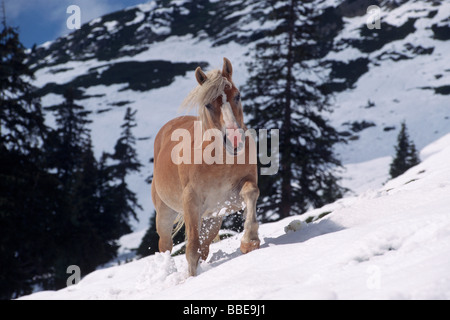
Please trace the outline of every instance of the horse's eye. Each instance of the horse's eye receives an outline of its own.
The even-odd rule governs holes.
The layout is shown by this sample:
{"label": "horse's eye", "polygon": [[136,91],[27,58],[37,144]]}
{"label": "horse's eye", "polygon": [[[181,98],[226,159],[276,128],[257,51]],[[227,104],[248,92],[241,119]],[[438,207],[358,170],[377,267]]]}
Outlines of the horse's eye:
{"label": "horse's eye", "polygon": [[236,103],[238,103],[240,101],[241,97],[241,96],[239,93],[235,98]]}
{"label": "horse's eye", "polygon": [[212,104],[209,103],[205,105],[206,108],[210,110],[211,108],[212,110]]}

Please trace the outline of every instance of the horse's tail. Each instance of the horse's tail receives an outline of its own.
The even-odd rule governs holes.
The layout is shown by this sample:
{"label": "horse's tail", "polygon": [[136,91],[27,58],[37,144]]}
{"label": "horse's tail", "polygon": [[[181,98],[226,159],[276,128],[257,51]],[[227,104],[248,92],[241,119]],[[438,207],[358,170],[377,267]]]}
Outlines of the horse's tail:
{"label": "horse's tail", "polygon": [[174,229],[173,230],[172,235],[172,239],[174,238],[183,227],[185,223],[184,219],[183,214],[179,213],[177,217],[174,222],[176,225]]}

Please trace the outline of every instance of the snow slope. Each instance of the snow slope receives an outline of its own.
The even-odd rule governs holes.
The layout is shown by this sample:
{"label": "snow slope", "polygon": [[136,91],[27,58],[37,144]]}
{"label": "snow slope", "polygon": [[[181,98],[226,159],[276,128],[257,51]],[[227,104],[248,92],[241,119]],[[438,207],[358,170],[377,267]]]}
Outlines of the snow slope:
{"label": "snow slope", "polygon": [[[377,190],[370,190],[356,197],[349,197],[299,216],[293,216],[277,222],[260,226],[261,248],[244,256],[239,251],[240,234],[212,245],[209,259],[199,265],[199,276],[187,278],[187,263],[184,255],[173,257],[168,253],[159,253],[127,264],[99,270],[86,276],[76,285],[57,291],[45,291],[26,296],[20,299],[450,299],[450,201],[450,133],[424,148],[421,153],[422,163]],[[299,229],[297,221],[302,221]]]}

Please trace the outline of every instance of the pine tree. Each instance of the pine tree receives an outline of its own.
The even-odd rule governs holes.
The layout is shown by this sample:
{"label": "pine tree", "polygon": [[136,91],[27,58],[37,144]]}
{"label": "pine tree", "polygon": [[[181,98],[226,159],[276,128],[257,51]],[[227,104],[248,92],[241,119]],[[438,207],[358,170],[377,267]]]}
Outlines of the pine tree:
{"label": "pine tree", "polygon": [[123,130],[120,137],[117,142],[114,148],[115,152],[111,158],[119,162],[115,167],[115,176],[120,179],[122,183],[125,183],[125,177],[130,173],[134,172],[138,172],[142,166],[139,161],[137,157],[137,153],[135,149],[136,141],[135,137],[132,133],[132,129],[137,126],[135,122],[135,117],[137,110],[133,111],[128,107],[125,114],[124,119],[124,123],[120,126]]}
{"label": "pine tree", "polygon": [[24,153],[30,153],[36,150],[42,142],[43,136],[46,132],[44,124],[44,120],[39,99],[34,93],[34,88],[30,83],[34,76],[32,72],[25,63],[26,56],[24,47],[19,40],[19,36],[14,28],[5,26],[0,34],[0,144],[11,150],[18,150]]}
{"label": "pine tree", "polygon": [[90,131],[87,126],[91,122],[88,118],[90,112],[85,110],[82,106],[76,104],[76,91],[72,88],[68,88],[64,93],[65,100],[62,104],[49,107],[47,109],[55,112],[57,129],[51,133],[46,147],[48,148],[47,152],[49,156],[48,162],[58,170],[58,176],[63,183],[63,187],[67,190],[74,186],[75,173],[81,166],[82,155],[87,148],[91,144]]}
{"label": "pine tree", "polygon": [[56,254],[52,262],[51,276],[44,285],[44,289],[56,289],[64,287],[67,276],[66,270],[69,265],[79,265],[85,273],[85,266],[80,266],[82,248],[86,245],[81,238],[80,218],[83,214],[80,205],[80,181],[85,164],[83,159],[90,143],[89,131],[86,127],[88,113],[80,106],[75,103],[76,96],[73,89],[70,88],[64,92],[64,103],[46,108],[54,112],[56,121],[56,128],[50,131],[44,147],[46,151],[46,162],[49,169],[57,178],[59,192],[53,195],[57,208],[53,224],[50,229],[57,244]]}
{"label": "pine tree", "polygon": [[[114,148],[114,154],[110,155],[110,158],[115,162],[111,167],[111,176],[119,182],[115,187],[115,197],[117,213],[118,217],[125,226],[130,217],[137,219],[136,209],[143,209],[138,202],[136,194],[130,190],[126,181],[126,177],[131,173],[139,172],[142,165],[138,160],[137,153],[135,148],[136,140],[131,130],[136,126],[135,120],[136,110],[132,112],[131,108],[127,108],[124,118],[124,122],[121,127],[122,131],[120,136]],[[128,233],[132,230],[128,229]]]}
{"label": "pine tree", "polygon": [[0,258],[0,299],[9,299],[31,292],[33,286],[41,283],[50,269],[50,262],[53,256],[54,243],[50,235],[46,233],[56,209],[52,197],[57,191],[57,181],[45,170],[44,157],[41,147],[47,133],[39,99],[35,96],[33,87],[30,82],[34,75],[25,62],[26,56],[18,34],[14,28],[6,26],[5,21],[0,36]]}
{"label": "pine tree", "polygon": [[320,52],[318,49],[321,36],[317,26],[319,14],[316,8],[318,1],[278,1],[267,1],[262,1],[260,18],[275,25],[273,29],[265,31],[266,37],[257,44],[254,51],[254,60],[248,65],[249,79],[243,91],[244,109],[252,119],[247,123],[251,129],[279,129],[279,173],[271,176],[260,176],[259,185],[261,193],[259,207],[266,215],[262,219],[282,218],[290,215],[303,213],[311,207],[319,207],[342,196],[344,189],[339,186],[334,170],[341,165],[333,152],[333,146],[341,140],[337,132],[324,117],[323,113],[329,111],[328,98],[321,90],[318,74],[321,70],[316,61]]}
{"label": "pine tree", "polygon": [[52,267],[52,277],[44,287],[53,289],[65,287],[67,276],[66,270],[69,265],[75,265],[79,266],[83,274],[93,271],[96,267],[109,261],[117,255],[117,245],[115,241],[118,239],[116,219],[108,209],[113,210],[114,205],[109,205],[109,194],[104,190],[111,182],[111,177],[105,176],[103,164],[99,164],[94,157],[92,143],[88,126],[91,122],[88,118],[89,112],[75,102],[76,98],[76,92],[70,88],[64,93],[65,101],[59,105],[47,108],[55,113],[57,128],[49,134],[46,146],[48,158],[48,165],[58,178],[60,192],[54,197],[58,207],[54,225],[54,236],[58,245],[58,249]]}
{"label": "pine tree", "polygon": [[412,167],[420,163],[420,159],[415,146],[413,142],[409,138],[409,136],[407,132],[407,128],[405,122],[402,122],[401,129],[397,138],[397,145],[395,146],[396,154],[391,163],[389,172],[392,179],[402,174]]}

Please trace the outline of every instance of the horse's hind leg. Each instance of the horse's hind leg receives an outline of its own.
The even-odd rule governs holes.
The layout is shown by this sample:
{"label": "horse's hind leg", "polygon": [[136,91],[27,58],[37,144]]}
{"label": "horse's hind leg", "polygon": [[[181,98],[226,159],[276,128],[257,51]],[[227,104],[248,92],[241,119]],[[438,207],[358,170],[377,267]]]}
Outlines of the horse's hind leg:
{"label": "horse's hind leg", "polygon": [[188,268],[190,276],[196,276],[197,272],[197,265],[201,255],[200,250],[200,246],[199,231],[201,223],[201,217],[199,213],[198,200],[196,195],[192,188],[188,187],[183,191],[183,210],[185,222],[185,228],[187,237],[186,254],[186,258],[188,262]]}
{"label": "horse's hind leg", "polygon": [[177,212],[172,209],[165,204],[159,197],[154,188],[154,186],[152,183],[152,196],[153,202],[155,206],[156,212],[156,229],[159,236],[159,251],[162,252],[168,251],[171,252],[173,245],[172,235],[173,225],[175,220],[177,216]]}
{"label": "horse's hind leg", "polygon": [[260,241],[258,237],[258,230],[259,226],[256,217],[256,202],[259,196],[259,190],[256,184],[247,180],[244,184],[240,192],[240,194],[244,200],[246,207],[246,214],[244,226],[244,234],[241,240],[241,244],[240,248],[242,253],[244,254],[259,248],[260,244]]}
{"label": "horse's hind leg", "polygon": [[156,211],[157,212],[156,217],[156,229],[159,236],[159,251],[162,252],[168,251],[171,252],[173,245],[172,233],[173,227],[174,222],[177,217],[177,212],[173,210],[163,203]]}
{"label": "horse's hind leg", "polygon": [[202,260],[206,260],[208,256],[209,252],[209,247],[212,242],[218,234],[222,224],[222,217],[213,217],[211,218],[203,219],[200,234],[200,248],[201,256]]}

